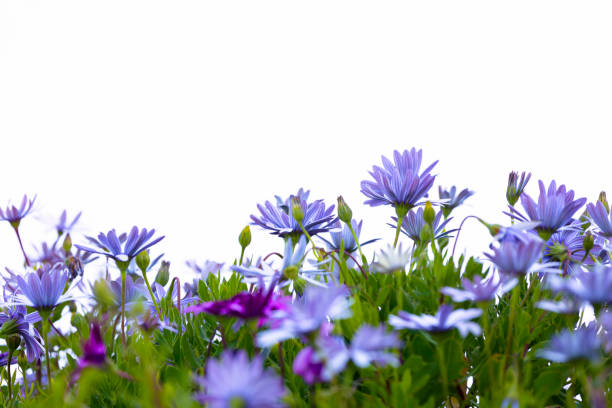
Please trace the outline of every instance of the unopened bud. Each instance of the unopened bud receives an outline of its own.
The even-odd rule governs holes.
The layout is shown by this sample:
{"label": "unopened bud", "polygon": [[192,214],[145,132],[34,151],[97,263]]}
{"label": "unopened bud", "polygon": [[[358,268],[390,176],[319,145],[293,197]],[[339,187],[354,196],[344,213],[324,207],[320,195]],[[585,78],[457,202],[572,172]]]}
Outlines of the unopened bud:
{"label": "unopened bud", "polygon": [[420,241],[424,243],[430,242],[433,238],[433,232],[432,228],[430,224],[425,224],[422,228],[420,232],[419,237]]}
{"label": "unopened bud", "polygon": [[299,223],[303,222],[304,215],[304,211],[301,205],[300,198],[298,197],[292,196],[291,199],[291,209],[293,218]]}
{"label": "unopened bud", "polygon": [[584,235],[583,240],[583,247],[585,251],[586,255],[587,254],[593,249],[594,245],[594,238],[591,232],[587,231]]}
{"label": "unopened bud", "polygon": [[251,240],[251,234],[250,227],[247,225],[241,232],[239,236],[239,243],[242,249],[245,249],[250,244]]}
{"label": "unopened bud", "polygon": [[610,210],[609,203],[608,203],[605,191],[601,191],[599,195],[598,199],[603,205],[608,213],[610,213]]}
{"label": "unopened bud", "polygon": [[170,262],[166,261],[162,261],[159,269],[155,279],[155,282],[159,283],[160,285],[164,286],[168,283],[170,274],[169,273]]}
{"label": "unopened bud", "polygon": [[425,208],[423,212],[423,217],[426,223],[430,225],[432,225],[435,218],[435,211],[430,201],[426,201]]}
{"label": "unopened bud", "polygon": [[66,254],[69,254],[71,250],[72,244],[70,234],[67,234],[63,242],[62,247]]}
{"label": "unopened bud", "polygon": [[19,335],[11,335],[6,338],[6,343],[10,353],[14,352],[19,346],[21,343],[21,336]]}
{"label": "unopened bud", "polygon": [[506,196],[508,203],[513,207],[519,199],[525,188],[532,174],[530,173],[521,172],[520,180],[517,172],[512,171],[509,175]]}
{"label": "unopened bud", "polygon": [[351,222],[352,218],[352,211],[345,201],[344,200],[342,196],[337,197],[338,205],[338,216],[341,221],[348,224]]}
{"label": "unopened bud", "polygon": [[[120,299],[116,299],[114,295],[109,286],[105,280],[100,279],[94,282],[92,289],[93,294],[94,298],[99,305],[109,306],[116,303],[120,303]],[[77,316],[76,314],[72,316]]]}
{"label": "unopened bud", "polygon": [[143,273],[145,273],[150,263],[150,259],[149,254],[147,250],[143,251],[141,251],[136,257],[136,263]]}

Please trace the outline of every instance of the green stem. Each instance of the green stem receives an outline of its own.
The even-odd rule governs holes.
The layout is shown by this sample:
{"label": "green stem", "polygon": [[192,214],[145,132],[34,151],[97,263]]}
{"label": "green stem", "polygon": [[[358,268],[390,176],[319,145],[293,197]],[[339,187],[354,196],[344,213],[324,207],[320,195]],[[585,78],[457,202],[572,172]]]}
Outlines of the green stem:
{"label": "green stem", "polygon": [[442,377],[443,390],[444,398],[445,402],[448,407],[453,407],[448,400],[448,376],[446,368],[445,361],[443,346],[442,342],[438,342],[436,349],[437,349],[437,353],[439,361],[441,377]]}
{"label": "green stem", "polygon": [[356,244],[357,244],[358,250],[362,259],[362,263],[365,264],[366,259],[363,253],[357,236],[351,223],[351,222],[347,223],[346,223],[350,230]]}
{"label": "green stem", "polygon": [[125,292],[126,270],[122,269],[121,272],[122,293],[121,304],[121,323],[122,339],[122,343],[125,348],[126,343],[125,330]]}
{"label": "green stem", "polygon": [[7,367],[8,379],[8,394],[9,402],[12,398],[12,388],[11,369],[11,364],[12,354],[13,354],[12,350],[9,350],[8,357]]}
{"label": "green stem", "polygon": [[243,261],[243,257],[245,252],[245,248],[247,247],[243,247],[241,251],[240,259],[239,264],[239,266],[241,266]]}
{"label": "green stem", "polygon": [[48,335],[49,327],[48,322],[46,319],[43,323],[44,343],[45,343],[46,363],[47,372],[48,386],[49,388],[51,385],[51,376],[50,361],[49,352]]}
{"label": "green stem", "polygon": [[505,377],[507,369],[508,360],[511,352],[513,340],[513,328],[517,310],[518,308],[518,300],[520,288],[520,281],[512,290],[511,298],[510,315],[508,328],[507,337],[506,351],[504,355],[504,363],[502,367],[503,372],[502,379],[502,383],[506,382],[505,381]]}
{"label": "green stem", "polygon": [[154,305],[157,313],[161,321],[162,320],[163,322],[163,317],[162,315],[159,307],[149,282],[145,271],[141,270],[144,279],[150,295]]}
{"label": "green stem", "polygon": [[403,219],[402,217],[398,217],[395,236],[394,241],[394,246],[392,247],[396,248],[398,241],[401,228]]}

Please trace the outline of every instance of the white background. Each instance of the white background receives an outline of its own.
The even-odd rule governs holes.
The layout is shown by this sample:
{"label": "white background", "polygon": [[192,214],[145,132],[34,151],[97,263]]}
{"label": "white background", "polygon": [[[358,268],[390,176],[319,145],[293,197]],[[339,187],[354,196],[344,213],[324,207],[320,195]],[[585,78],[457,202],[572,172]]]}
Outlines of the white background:
{"label": "white background", "polygon": [[[357,218],[366,218],[363,238],[381,237],[390,242],[394,233],[385,225],[393,209],[364,207],[359,183],[381,156],[415,146],[424,150],[424,165],[439,158],[437,185],[468,187],[478,192],[457,215],[477,213],[492,221],[504,222],[506,176],[511,169],[534,172],[528,191],[535,195],[537,179],[556,180],[593,201],[600,190],[611,188],[612,74],[612,2],[514,1],[339,2],[335,1],[97,1],[72,1],[0,1],[0,205],[20,200],[23,193],[38,194],[35,214],[22,222],[27,251],[42,233],[54,236],[48,226],[65,207],[71,215],[83,209],[81,228],[72,241],[82,242],[81,233],[95,234],[113,228],[154,227],[167,237],[158,247],[173,261],[173,273],[182,273],[185,259],[231,261],[240,253],[236,237],[260,202],[293,193],[300,187],[311,189],[311,198],[324,198],[330,205],[342,193]],[[7,222],[0,225],[0,265],[16,266],[21,261],[17,243]],[[459,247],[480,255],[490,241],[485,230],[476,223],[468,223]],[[281,241],[252,226],[254,244],[247,253],[263,254],[280,248]]]}

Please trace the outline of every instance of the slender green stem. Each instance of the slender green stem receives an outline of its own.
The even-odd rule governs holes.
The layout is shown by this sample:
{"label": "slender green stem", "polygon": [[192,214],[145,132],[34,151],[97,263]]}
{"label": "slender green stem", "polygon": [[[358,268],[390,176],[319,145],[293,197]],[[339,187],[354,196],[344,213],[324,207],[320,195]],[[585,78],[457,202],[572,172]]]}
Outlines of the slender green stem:
{"label": "slender green stem", "polygon": [[163,317],[161,313],[160,309],[149,282],[145,271],[141,270],[144,279],[150,295],[157,313],[161,321],[162,319],[163,321]]}
{"label": "slender green stem", "polygon": [[505,377],[507,369],[508,360],[512,349],[513,337],[514,321],[516,317],[516,313],[518,308],[518,301],[520,289],[520,283],[513,288],[511,296],[510,314],[508,328],[507,336],[506,351],[504,355],[504,363],[501,368],[503,371],[502,379],[502,383],[506,382],[505,381]]}
{"label": "slender green stem", "polygon": [[8,394],[9,402],[12,398],[12,388],[11,369],[11,364],[12,354],[13,354],[12,350],[9,350],[8,357],[7,367],[8,381]]}
{"label": "slender green stem", "polygon": [[446,368],[445,361],[443,346],[442,342],[438,342],[436,349],[437,349],[437,353],[439,361],[440,371],[442,379],[444,399],[447,406],[452,408],[452,406],[448,400],[449,395],[448,392],[448,376]]}
{"label": "slender green stem", "polygon": [[366,259],[363,253],[360,245],[359,240],[357,236],[351,223],[350,222],[345,224],[348,226],[351,233],[358,248],[358,250],[362,259],[362,262],[365,258]]}
{"label": "slender green stem", "polygon": [[121,308],[121,321],[122,339],[122,343],[125,348],[126,343],[125,330],[125,292],[126,270],[121,269],[121,274],[122,291]]}
{"label": "slender green stem", "polygon": [[303,226],[302,222],[300,221],[298,224],[303,233],[311,244],[313,249],[313,253],[314,253],[316,258],[320,261],[319,256],[317,253],[316,248],[316,246],[313,241],[311,237]]}
{"label": "slender green stem", "polygon": [[242,264],[245,251],[246,247],[243,247],[241,250],[240,260],[239,262],[239,266],[243,265]]}
{"label": "slender green stem", "polygon": [[48,387],[50,387],[51,383],[51,377],[50,360],[49,351],[48,336],[49,326],[47,321],[46,320],[42,322],[44,323],[43,324],[44,341],[45,345],[46,361],[47,375],[48,383]]}
{"label": "slender green stem", "polygon": [[392,247],[396,248],[398,241],[401,228],[403,219],[402,217],[398,217],[395,236],[394,241],[394,246]]}

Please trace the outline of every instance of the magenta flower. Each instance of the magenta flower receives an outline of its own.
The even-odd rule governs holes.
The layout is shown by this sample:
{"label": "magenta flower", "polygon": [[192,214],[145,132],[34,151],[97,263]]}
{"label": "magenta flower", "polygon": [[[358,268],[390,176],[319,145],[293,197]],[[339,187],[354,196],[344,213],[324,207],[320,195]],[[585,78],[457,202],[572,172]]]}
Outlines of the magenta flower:
{"label": "magenta flower", "polygon": [[81,369],[92,366],[99,367],[104,365],[106,361],[106,348],[101,335],[100,326],[96,323],[92,323],[90,333],[90,337],[83,345],[83,354],[79,360],[78,367]]}

